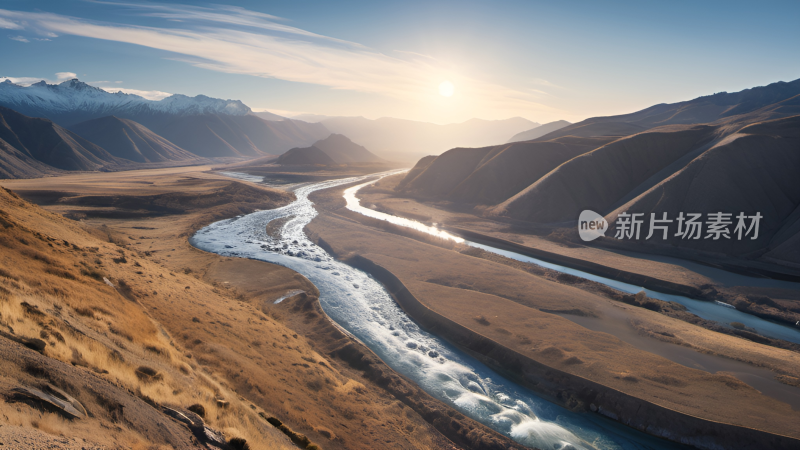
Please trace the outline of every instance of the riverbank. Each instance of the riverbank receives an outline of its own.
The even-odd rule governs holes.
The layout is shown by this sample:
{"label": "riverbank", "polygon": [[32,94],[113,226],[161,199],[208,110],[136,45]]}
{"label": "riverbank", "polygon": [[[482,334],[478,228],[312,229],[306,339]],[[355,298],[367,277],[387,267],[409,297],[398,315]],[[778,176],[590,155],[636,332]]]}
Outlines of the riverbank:
{"label": "riverbank", "polygon": [[434,223],[472,237],[541,259],[621,281],[652,288],[657,291],[676,294],[707,301],[718,301],[734,305],[741,311],[752,315],[792,326],[800,319],[800,284],[760,277],[755,271],[748,276],[736,274],[723,270],[721,264],[701,263],[648,253],[635,253],[627,249],[606,246],[588,245],[568,239],[550,229],[526,229],[484,218],[471,209],[461,209],[450,203],[423,202],[412,198],[398,197],[393,187],[402,179],[402,175],[385,178],[375,185],[363,189],[361,195],[365,205],[376,210],[429,223]]}
{"label": "riverbank", "polygon": [[[508,268],[501,269],[491,263],[361,225],[358,218],[342,209],[343,202],[334,191],[312,195],[319,208],[331,214],[322,214],[308,226],[310,232],[327,243],[334,252],[344,258],[359,255],[374,261],[392,272],[407,285],[425,286],[421,299],[424,303],[454,301],[453,308],[446,311],[449,316],[461,310],[473,327],[479,326],[481,317],[491,324],[490,329],[498,328],[500,342],[522,346],[529,358],[550,367],[574,357],[584,363],[565,366],[567,372],[586,378],[643,400],[687,415],[747,428],[756,428],[778,435],[796,432],[785,417],[798,415],[785,405],[768,398],[728,375],[709,376],[707,372],[696,371],[661,359],[645,364],[653,355],[626,347],[622,342],[602,333],[588,333],[581,327],[575,328],[559,316],[538,311],[578,311],[588,315],[603,314],[598,306],[605,300],[582,291],[550,283]],[[797,374],[797,355],[704,330],[640,308],[615,305],[644,329],[671,335],[675,341],[774,370],[789,370]],[[537,333],[517,333],[518,329],[526,330],[525,324],[513,327],[495,324],[490,316],[483,311],[462,305],[457,301],[476,292],[491,296],[493,304],[504,304],[508,310],[521,307],[512,318],[543,314],[542,321],[559,336],[544,337]],[[673,385],[651,381],[660,374],[681,381]],[[752,421],[755,409],[776,419]],[[586,346],[588,342],[603,342],[602,351]],[[749,411],[748,418],[737,415],[734,411]],[[478,280],[465,274],[482,273]]]}
{"label": "riverbank", "polygon": [[[728,448],[741,450],[784,449],[788,450],[800,447],[800,438],[779,435],[691,416],[642,399],[579,376],[542,364],[531,358],[473,330],[469,315],[462,314],[451,320],[454,309],[464,309],[464,301],[443,303],[435,310],[422,303],[394,274],[367,258],[355,255],[348,262],[374,276],[385,285],[405,311],[426,329],[467,350],[487,364],[537,393],[569,409],[596,413],[646,433],[701,449]],[[495,299],[473,295],[472,309],[481,310],[508,328],[517,329],[510,324],[518,316],[508,312],[508,308],[498,308]],[[586,363],[575,356],[569,357],[556,347],[549,347],[541,351],[552,353],[561,353],[565,358],[562,364],[567,366]],[[682,381],[661,374],[656,380],[664,384],[674,384]],[[623,375],[630,382],[636,382],[636,375],[629,373]],[[506,333],[495,333],[495,337],[504,338]],[[492,323],[485,319],[487,327]],[[501,316],[492,312],[506,313]]]}

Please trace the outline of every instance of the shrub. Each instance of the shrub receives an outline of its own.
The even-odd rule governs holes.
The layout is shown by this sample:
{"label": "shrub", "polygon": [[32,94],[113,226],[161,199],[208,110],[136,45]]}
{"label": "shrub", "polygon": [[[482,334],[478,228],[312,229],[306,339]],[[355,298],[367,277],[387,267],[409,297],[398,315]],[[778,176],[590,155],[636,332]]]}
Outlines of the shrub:
{"label": "shrub", "polygon": [[81,274],[85,276],[89,277],[102,282],[105,275],[101,272],[97,270],[93,269],[81,269]]}
{"label": "shrub", "polygon": [[731,322],[731,324],[730,324],[733,328],[740,329],[740,330],[745,329],[745,325],[743,323],[737,322]]}
{"label": "shrub", "polygon": [[237,450],[250,450],[251,447],[249,445],[246,441],[245,439],[236,437],[238,438],[233,438],[228,441],[228,444],[232,449]]}
{"label": "shrub", "polygon": [[474,320],[480,324],[486,326],[490,325],[490,323],[488,319],[484,316],[483,315],[480,315],[475,317],[474,316]]}
{"label": "shrub", "polygon": [[186,408],[190,411],[196,414],[202,418],[205,418],[205,409],[203,405],[199,404],[194,404]]}
{"label": "shrub", "polygon": [[135,375],[143,382],[147,383],[161,380],[163,377],[158,371],[150,367],[146,366],[139,366],[135,371]]}
{"label": "shrub", "polygon": [[96,318],[95,313],[92,309],[88,308],[80,307],[79,308],[75,308],[75,312],[79,315],[85,317]]}

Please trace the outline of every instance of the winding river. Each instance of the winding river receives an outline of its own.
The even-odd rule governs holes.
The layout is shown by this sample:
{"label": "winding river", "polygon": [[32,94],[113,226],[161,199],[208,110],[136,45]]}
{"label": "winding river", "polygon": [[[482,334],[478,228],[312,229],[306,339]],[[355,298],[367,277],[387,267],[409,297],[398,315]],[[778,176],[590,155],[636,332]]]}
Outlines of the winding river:
{"label": "winding river", "polygon": [[[316,285],[320,292],[320,304],[331,319],[370,348],[389,366],[412,380],[434,397],[524,445],[557,450],[582,449],[672,449],[685,447],[641,433],[595,414],[574,413],[542,399],[520,386],[502,377],[480,362],[441,339],[420,329],[397,305],[383,287],[368,274],[337,261],[307,238],[302,229],[318,214],[308,196],[312,192],[361,181],[365,182],[344,191],[348,208],[360,213],[473,245],[511,257],[553,268],[551,264],[536,261],[528,257],[472,243],[417,222],[380,213],[360,206],[356,194],[358,189],[377,180],[376,176],[365,176],[302,185],[295,190],[296,200],[287,206],[216,222],[198,231],[190,240],[195,247],[222,255],[257,259],[282,265],[301,273]],[[277,240],[267,235],[265,228],[270,221],[288,217]],[[629,292],[638,292],[641,288],[614,285],[614,280],[596,280]],[[600,278],[566,268],[560,268],[565,272],[592,279]],[[763,324],[743,321],[754,328]],[[716,306],[728,313],[730,308]],[[659,299],[657,293],[647,293]]]}

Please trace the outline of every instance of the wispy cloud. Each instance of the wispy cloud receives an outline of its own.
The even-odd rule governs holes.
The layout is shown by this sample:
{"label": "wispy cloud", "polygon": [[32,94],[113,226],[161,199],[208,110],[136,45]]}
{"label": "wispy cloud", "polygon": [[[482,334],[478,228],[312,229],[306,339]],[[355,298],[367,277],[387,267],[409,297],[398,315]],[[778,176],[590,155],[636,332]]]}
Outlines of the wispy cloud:
{"label": "wispy cloud", "polygon": [[7,29],[22,29],[21,25],[9,20],[2,18],[0,18],[0,28]]}
{"label": "wispy cloud", "polygon": [[99,86],[95,86],[97,87],[111,93],[115,93],[120,92],[128,94],[132,94],[140,96],[145,98],[149,100],[161,100],[172,95],[171,93],[153,90],[140,90],[115,87]]}
{"label": "wispy cloud", "polygon": [[[537,102],[538,93],[525,89],[518,89],[452,72],[433,59],[412,55],[408,58],[392,57],[359,44],[317,34],[279,23],[279,18],[234,7],[201,8],[194,6],[114,3],[134,10],[141,14],[167,19],[163,27],[148,27],[99,22],[49,13],[0,10],[0,18],[17,23],[23,23],[34,32],[77,36],[136,44],[181,55],[173,58],[211,70],[327,86],[336,89],[378,94],[408,101],[430,101],[438,96],[437,87],[445,78],[455,84],[459,96],[469,103],[472,109],[483,110],[494,116],[501,111],[503,115],[524,114],[554,110]],[[168,20],[183,20],[179,24]]]}
{"label": "wispy cloud", "polygon": [[26,77],[0,77],[0,82],[4,82],[7,80],[15,84],[22,86],[29,86],[34,83],[44,81],[49,84],[57,84],[70,79],[77,77],[76,73],[70,72],[58,72],[54,81],[48,78]]}
{"label": "wispy cloud", "polygon": [[94,1],[93,3],[128,7],[135,11],[139,11],[144,16],[161,18],[176,22],[188,22],[192,21],[221,24],[231,26],[247,27],[267,31],[276,32],[338,43],[350,46],[365,48],[361,44],[318,34],[276,22],[286,20],[280,17],[248,10],[238,6],[218,5],[214,8],[185,5],[178,5],[164,4]]}
{"label": "wispy cloud", "polygon": [[54,75],[56,75],[58,81],[62,81],[77,78],[77,74],[72,72],[58,72]]}
{"label": "wispy cloud", "polygon": [[26,38],[22,36],[9,36],[9,39],[25,43],[29,43],[30,41]]}
{"label": "wispy cloud", "polygon": [[[155,90],[142,90],[126,88],[122,88],[118,86],[114,86],[114,84],[119,85],[123,81],[92,81],[87,83],[88,84],[104,90],[111,93],[122,92],[128,94],[135,94],[150,100],[160,100],[173,94]],[[15,84],[22,86],[26,86],[43,81],[49,84],[58,84],[71,79],[77,78],[77,74],[73,72],[57,72],[55,80],[47,78],[27,77],[0,77],[0,82],[4,82],[7,80]]]}

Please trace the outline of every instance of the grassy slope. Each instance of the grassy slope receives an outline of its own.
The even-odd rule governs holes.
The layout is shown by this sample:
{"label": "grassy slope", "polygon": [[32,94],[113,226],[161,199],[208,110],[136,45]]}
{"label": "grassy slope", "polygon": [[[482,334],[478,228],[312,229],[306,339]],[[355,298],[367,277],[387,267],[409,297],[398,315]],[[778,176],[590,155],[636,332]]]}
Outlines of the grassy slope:
{"label": "grassy slope", "polygon": [[[65,421],[55,414],[41,411],[21,403],[3,404],[5,424],[84,439],[99,445],[130,447],[156,445],[191,446],[189,434],[180,432],[166,416],[140,401],[181,407],[202,403],[206,409],[209,426],[226,431],[229,437],[243,437],[254,445],[265,448],[291,448],[289,441],[262,419],[227,386],[226,381],[202,366],[153,318],[138,300],[142,297],[164,302],[179,292],[175,277],[163,268],[81,228],[78,224],[34,206],[5,191],[0,191],[3,224],[0,240],[3,270],[0,274],[0,329],[17,336],[42,339],[47,342],[42,358],[34,361],[31,351],[3,339],[6,348],[0,379],[4,388],[25,385],[41,386],[46,380],[56,384],[82,402],[93,417],[76,423]],[[159,371],[158,379],[145,381],[134,373],[142,365]],[[227,409],[217,409],[216,397],[231,402]],[[130,406],[116,413],[113,404]],[[165,431],[159,432],[152,427],[159,422]],[[104,283],[104,276],[116,287]],[[79,375],[69,373],[79,369]]]}

